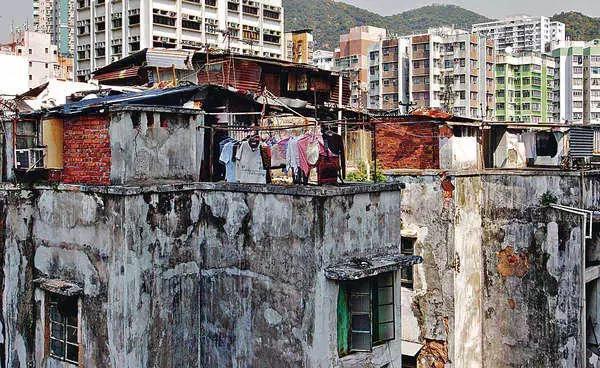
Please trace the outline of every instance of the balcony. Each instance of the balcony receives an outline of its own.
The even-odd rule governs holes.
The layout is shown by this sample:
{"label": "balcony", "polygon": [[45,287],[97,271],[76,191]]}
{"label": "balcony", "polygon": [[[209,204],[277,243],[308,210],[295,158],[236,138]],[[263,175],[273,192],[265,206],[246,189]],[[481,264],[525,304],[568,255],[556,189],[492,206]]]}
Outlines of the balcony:
{"label": "balcony", "polygon": [[229,13],[230,12],[235,13],[239,13],[239,2],[229,1],[228,1],[227,5]]}
{"label": "balcony", "polygon": [[429,92],[430,88],[430,84],[426,83],[428,84],[413,84],[412,91],[413,92]]}
{"label": "balcony", "polygon": [[258,17],[259,15],[259,9],[258,4],[252,1],[244,1],[242,5],[242,11],[243,15],[251,16],[254,17]]}
{"label": "balcony", "polygon": [[428,59],[430,58],[430,54],[429,51],[426,51],[420,50],[418,51],[413,51],[412,56],[413,59]]}
{"label": "balcony", "polygon": [[412,71],[412,75],[417,76],[422,76],[429,75],[429,68],[425,68],[425,67],[423,68],[413,68]]}
{"label": "balcony", "polygon": [[277,21],[281,20],[281,12],[280,8],[266,5],[263,5],[263,16],[264,18],[272,20]]}

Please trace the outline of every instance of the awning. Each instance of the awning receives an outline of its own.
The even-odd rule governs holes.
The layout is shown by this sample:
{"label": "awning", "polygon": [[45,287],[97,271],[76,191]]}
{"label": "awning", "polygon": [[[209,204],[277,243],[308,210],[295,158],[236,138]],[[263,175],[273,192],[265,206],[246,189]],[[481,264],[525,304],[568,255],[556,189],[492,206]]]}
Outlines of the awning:
{"label": "awning", "polygon": [[403,267],[409,267],[423,262],[422,256],[410,256],[399,254],[386,254],[384,255],[377,255],[362,257],[354,257],[347,261],[334,265],[329,266],[325,268],[325,276],[329,279],[343,281],[356,280],[373,276],[383,273],[397,270]]}
{"label": "awning", "polygon": [[122,79],[137,77],[139,72],[140,67],[136,66],[116,71],[106,73],[102,74],[94,75],[94,79],[98,81],[102,81]]}
{"label": "awning", "polygon": [[81,294],[83,290],[80,286],[72,282],[67,281],[60,279],[39,278],[35,280],[34,279],[34,283],[39,285],[41,289],[57,294],[68,296],[72,296]]}
{"label": "awning", "polygon": [[413,357],[417,355],[424,345],[417,343],[404,340],[401,340],[401,351],[402,355],[409,356]]}

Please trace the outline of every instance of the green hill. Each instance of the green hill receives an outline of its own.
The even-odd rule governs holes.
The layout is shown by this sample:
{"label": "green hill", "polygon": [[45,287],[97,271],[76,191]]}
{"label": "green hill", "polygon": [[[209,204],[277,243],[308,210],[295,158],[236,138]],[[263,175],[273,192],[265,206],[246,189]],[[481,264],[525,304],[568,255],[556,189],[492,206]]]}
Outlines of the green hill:
{"label": "green hill", "polygon": [[552,17],[552,20],[559,21],[565,23],[566,33],[572,40],[579,40],[588,41],[594,39],[600,38],[600,18],[595,18],[584,15],[578,12],[564,12],[557,14]]}
{"label": "green hill", "polygon": [[470,29],[471,24],[490,20],[483,16],[455,5],[430,5],[391,16],[384,16],[341,2],[330,0],[283,0],[285,12],[285,22],[286,30],[291,30],[308,28],[313,29],[317,48],[334,49],[339,41],[339,35],[347,32],[352,26],[367,25],[385,28],[390,32],[396,34],[408,34],[425,31],[430,27],[446,25],[454,25],[458,28]]}

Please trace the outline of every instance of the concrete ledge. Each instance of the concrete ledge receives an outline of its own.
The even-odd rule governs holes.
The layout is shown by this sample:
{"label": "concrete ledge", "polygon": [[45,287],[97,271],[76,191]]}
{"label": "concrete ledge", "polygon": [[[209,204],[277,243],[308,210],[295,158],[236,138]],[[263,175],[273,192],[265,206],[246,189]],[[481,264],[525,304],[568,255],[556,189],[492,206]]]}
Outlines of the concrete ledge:
{"label": "concrete ledge", "polygon": [[321,186],[295,185],[287,186],[268,184],[237,184],[222,182],[172,182],[168,183],[148,183],[119,186],[115,185],[105,186],[78,185],[74,184],[44,185],[30,185],[6,183],[0,184],[0,190],[9,191],[34,190],[46,190],[65,191],[97,193],[126,196],[132,196],[147,193],[163,193],[189,191],[215,191],[270,194],[315,197],[324,197],[341,196],[366,193],[373,193],[399,191],[404,188],[404,184],[399,182],[391,183],[366,184],[358,183],[348,183],[338,186]]}
{"label": "concrete ledge", "polygon": [[[401,169],[385,170],[384,174],[391,177],[402,176],[439,176],[442,172],[446,172],[449,175],[458,177],[503,175],[510,176],[548,176],[571,177],[577,177],[581,175],[581,171],[568,171],[550,168],[531,168],[529,169],[495,169],[473,170],[453,170],[431,169],[425,169],[421,170],[417,169]],[[584,175],[591,176],[600,175],[600,171],[592,171],[584,172]]]}

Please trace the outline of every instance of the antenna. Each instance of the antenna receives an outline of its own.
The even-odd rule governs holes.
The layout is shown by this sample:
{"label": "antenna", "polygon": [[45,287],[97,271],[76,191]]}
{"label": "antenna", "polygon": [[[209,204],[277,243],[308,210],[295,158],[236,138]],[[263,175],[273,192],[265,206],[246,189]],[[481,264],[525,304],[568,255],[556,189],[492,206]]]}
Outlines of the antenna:
{"label": "antenna", "polygon": [[253,56],[253,46],[256,44],[258,44],[258,41],[254,40],[242,40],[242,42],[250,46],[250,51]]}
{"label": "antenna", "polygon": [[229,28],[225,30],[219,30],[219,31],[222,35],[224,39],[227,43],[227,53],[230,54],[231,54],[231,39],[232,33],[230,29]]}

